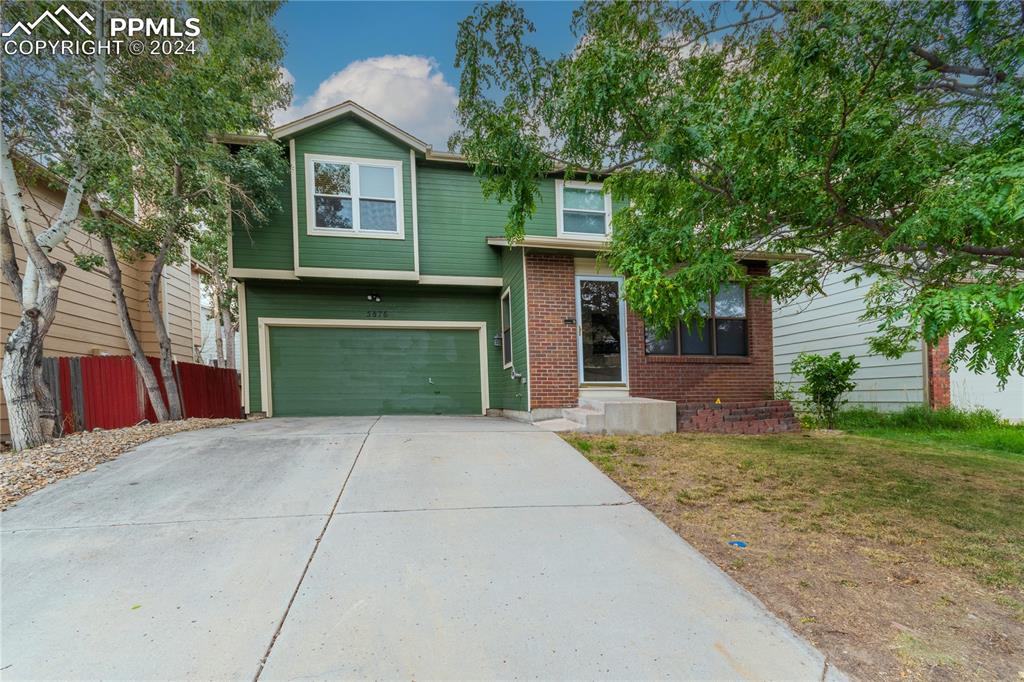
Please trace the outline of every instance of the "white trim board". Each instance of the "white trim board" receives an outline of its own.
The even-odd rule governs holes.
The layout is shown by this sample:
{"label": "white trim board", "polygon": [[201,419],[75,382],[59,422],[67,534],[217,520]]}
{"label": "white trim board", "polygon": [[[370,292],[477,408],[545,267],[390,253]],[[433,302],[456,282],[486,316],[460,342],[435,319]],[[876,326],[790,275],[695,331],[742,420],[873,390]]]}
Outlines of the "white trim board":
{"label": "white trim board", "polygon": [[521,251],[523,296],[524,316],[524,335],[526,352],[527,402],[526,411],[528,412],[532,409],[531,400],[531,392],[532,374],[530,362],[529,319],[528,284],[527,280],[526,251]]}
{"label": "white trim board", "polygon": [[416,163],[415,150],[410,148],[410,197],[412,212],[413,265],[413,270],[418,274],[420,270],[420,258],[418,236],[418,204]]}
{"label": "white trim board", "polygon": [[420,278],[414,271],[329,268],[303,266],[297,268],[295,274],[301,277],[316,277],[350,279],[394,280],[403,281],[416,281]]}
{"label": "white trim board", "polygon": [[405,329],[478,330],[479,344],[481,383],[481,414],[485,415],[489,407],[489,382],[487,356],[487,342],[486,321],[423,321],[401,320],[339,319],[293,318],[262,318],[258,319],[258,334],[261,401],[263,410],[269,418],[273,415],[269,351],[270,353],[270,327],[345,328],[388,329]]}
{"label": "white trim board", "polygon": [[446,285],[469,286],[501,287],[503,283],[502,277],[468,276],[428,275],[419,275],[419,283],[426,285]]}
{"label": "white trim board", "polygon": [[248,334],[247,329],[246,301],[245,282],[239,282],[237,286],[238,293],[241,361],[240,362],[243,405],[244,413],[247,415],[251,412],[250,406],[249,375],[250,370],[248,360],[247,338]]}
{"label": "white trim board", "polygon": [[298,231],[297,198],[296,161],[295,140],[290,139],[289,143],[291,186],[291,202],[292,224],[293,233],[292,237],[293,243],[293,270],[299,269],[299,244]]}
{"label": "white trim board", "polygon": [[277,127],[272,132],[272,136],[277,139],[295,135],[303,130],[326,123],[342,116],[350,114],[404,142],[416,150],[425,154],[430,149],[429,145],[352,101],[348,100],[339,104]]}
{"label": "white trim board", "polygon": [[237,279],[246,278],[279,280],[296,280],[299,278],[290,270],[258,269],[246,268],[229,268],[228,272],[229,276]]}

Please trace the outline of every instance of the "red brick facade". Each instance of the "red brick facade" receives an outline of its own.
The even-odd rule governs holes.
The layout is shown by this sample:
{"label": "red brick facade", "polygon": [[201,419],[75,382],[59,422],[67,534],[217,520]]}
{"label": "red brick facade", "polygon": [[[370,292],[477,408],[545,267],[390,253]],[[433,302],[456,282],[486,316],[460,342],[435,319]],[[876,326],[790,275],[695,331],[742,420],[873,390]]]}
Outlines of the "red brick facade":
{"label": "red brick facade", "polygon": [[[645,346],[644,323],[640,316],[630,311],[627,316],[630,394],[634,396],[670,400],[682,403],[720,400],[726,402],[765,400],[772,398],[774,377],[772,310],[770,300],[754,298],[748,294],[747,306],[748,342],[748,357],[721,357],[646,355]],[[748,265],[748,272],[753,275],[767,274],[766,265]]]}
{"label": "red brick facade", "polygon": [[578,402],[578,373],[576,325],[565,320],[575,320],[575,267],[572,255],[556,254],[526,253],[526,276],[530,385],[530,409],[574,407]]}
{"label": "red brick facade", "polygon": [[717,404],[713,403],[681,403],[677,405],[678,425],[678,432],[695,431],[719,433],[758,434],[789,432],[801,430],[789,401],[783,400],[768,400]]}
{"label": "red brick facade", "polygon": [[[683,402],[712,402],[763,401],[771,398],[773,387],[773,360],[771,306],[770,301],[748,297],[747,313],[749,355],[745,357],[646,356],[643,320],[631,311],[627,312],[628,382],[631,395]],[[575,266],[573,255],[529,252],[526,256],[526,275],[530,376],[530,409],[574,407],[578,404],[579,386],[575,316]],[[768,273],[765,264],[750,264],[749,271],[755,275]]]}
{"label": "red brick facade", "polygon": [[936,408],[949,407],[951,403],[950,390],[950,378],[948,362],[949,352],[949,344],[948,337],[944,337],[938,344],[927,346],[928,396],[930,408]]}

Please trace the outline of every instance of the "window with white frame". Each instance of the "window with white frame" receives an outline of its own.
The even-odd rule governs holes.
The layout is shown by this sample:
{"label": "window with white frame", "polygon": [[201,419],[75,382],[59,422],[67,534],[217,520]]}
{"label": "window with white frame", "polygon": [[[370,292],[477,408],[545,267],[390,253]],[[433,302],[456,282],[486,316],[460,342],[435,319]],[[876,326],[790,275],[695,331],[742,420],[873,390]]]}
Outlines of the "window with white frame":
{"label": "window with white frame", "polygon": [[308,230],[310,234],[399,238],[404,236],[402,201],[402,162],[313,155],[306,155],[307,215]]}
{"label": "window with white frame", "polygon": [[558,235],[572,238],[603,239],[610,233],[611,217],[611,198],[603,189],[600,183],[558,180],[556,184],[556,203]]}
{"label": "window with white frame", "polygon": [[512,366],[513,360],[511,324],[510,289],[506,289],[500,299],[501,329],[501,340],[503,364],[503,368],[508,368]]}

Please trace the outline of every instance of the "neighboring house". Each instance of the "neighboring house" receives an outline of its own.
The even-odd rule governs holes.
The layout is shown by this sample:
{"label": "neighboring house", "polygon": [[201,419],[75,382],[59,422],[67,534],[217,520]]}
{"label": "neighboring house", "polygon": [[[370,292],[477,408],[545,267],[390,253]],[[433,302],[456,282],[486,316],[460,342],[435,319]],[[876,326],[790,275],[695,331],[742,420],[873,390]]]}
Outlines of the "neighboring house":
{"label": "neighboring house", "polygon": [[[76,228],[70,232],[68,240],[54,250],[52,257],[66,265],[67,271],[62,281],[55,320],[44,341],[45,356],[128,355],[129,350],[122,331],[106,275],[101,272],[86,272],[74,265],[74,253],[98,253],[89,235]],[[200,329],[199,272],[204,266],[190,259],[184,264],[166,266],[162,277],[161,303],[176,360],[192,362],[201,341]],[[148,259],[132,264],[122,264],[123,284],[135,327],[147,355],[159,356],[159,347],[148,308],[147,289],[152,260]],[[38,235],[59,212],[64,200],[64,191],[49,186],[44,182],[36,182],[25,188],[24,194],[29,220]],[[5,340],[20,319],[20,309],[6,283],[0,281],[0,332]],[[11,228],[16,255],[23,275],[26,255],[17,232]],[[6,407],[0,394],[0,436],[8,435]]]}
{"label": "neighboring house", "polygon": [[[216,365],[217,361],[216,339],[218,328],[213,318],[213,307],[205,287],[201,293],[200,317],[201,327],[201,338],[199,351],[199,359],[203,364]],[[232,334],[234,343],[236,363],[240,363],[241,354],[240,333],[236,331]]]}
{"label": "neighboring house", "polygon": [[[235,230],[230,243],[230,274],[239,281],[245,410],[275,415],[480,414],[490,411],[536,420],[556,417],[588,395],[653,397],[677,401],[761,401],[770,397],[773,384],[771,306],[735,285],[724,286],[711,310],[718,312],[703,335],[675,333],[667,340],[645,342],[644,320],[623,304],[622,281],[600,266],[597,256],[608,248],[612,204],[598,183],[564,182],[555,175],[541,184],[537,213],[527,221],[524,239],[510,246],[504,236],[507,207],[484,197],[478,180],[462,156],[440,152],[355,104],[350,101],[277,128],[273,133],[292,167],[279,192],[281,210],[255,230]],[[744,262],[753,274],[768,272],[764,256]],[[231,135],[226,144],[250,144],[255,138]]]}
{"label": "neighboring house", "polygon": [[837,351],[843,355],[856,355],[861,366],[854,377],[858,387],[849,395],[850,404],[886,411],[895,411],[910,405],[953,406],[964,408],[984,407],[996,411],[1007,419],[1024,420],[1024,376],[1011,376],[1005,388],[1000,390],[996,377],[991,372],[976,374],[964,367],[949,369],[946,363],[949,351],[948,340],[931,348],[920,345],[895,361],[870,353],[867,339],[876,333],[878,321],[858,319],[866,312],[864,299],[874,279],[865,277],[859,284],[844,281],[845,274],[830,275],[823,283],[824,296],[798,298],[774,309],[775,373],[777,380],[796,389],[800,382],[791,374],[791,363],[800,352],[825,354]]}

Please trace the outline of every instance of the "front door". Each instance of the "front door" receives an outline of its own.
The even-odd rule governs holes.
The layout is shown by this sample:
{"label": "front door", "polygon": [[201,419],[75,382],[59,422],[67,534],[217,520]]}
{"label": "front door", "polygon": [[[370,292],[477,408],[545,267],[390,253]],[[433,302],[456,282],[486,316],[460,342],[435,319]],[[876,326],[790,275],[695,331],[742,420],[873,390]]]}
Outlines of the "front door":
{"label": "front door", "polygon": [[625,327],[625,307],[620,295],[622,278],[602,276],[576,276],[576,290],[579,372],[580,382],[584,384],[621,384],[626,382]]}

